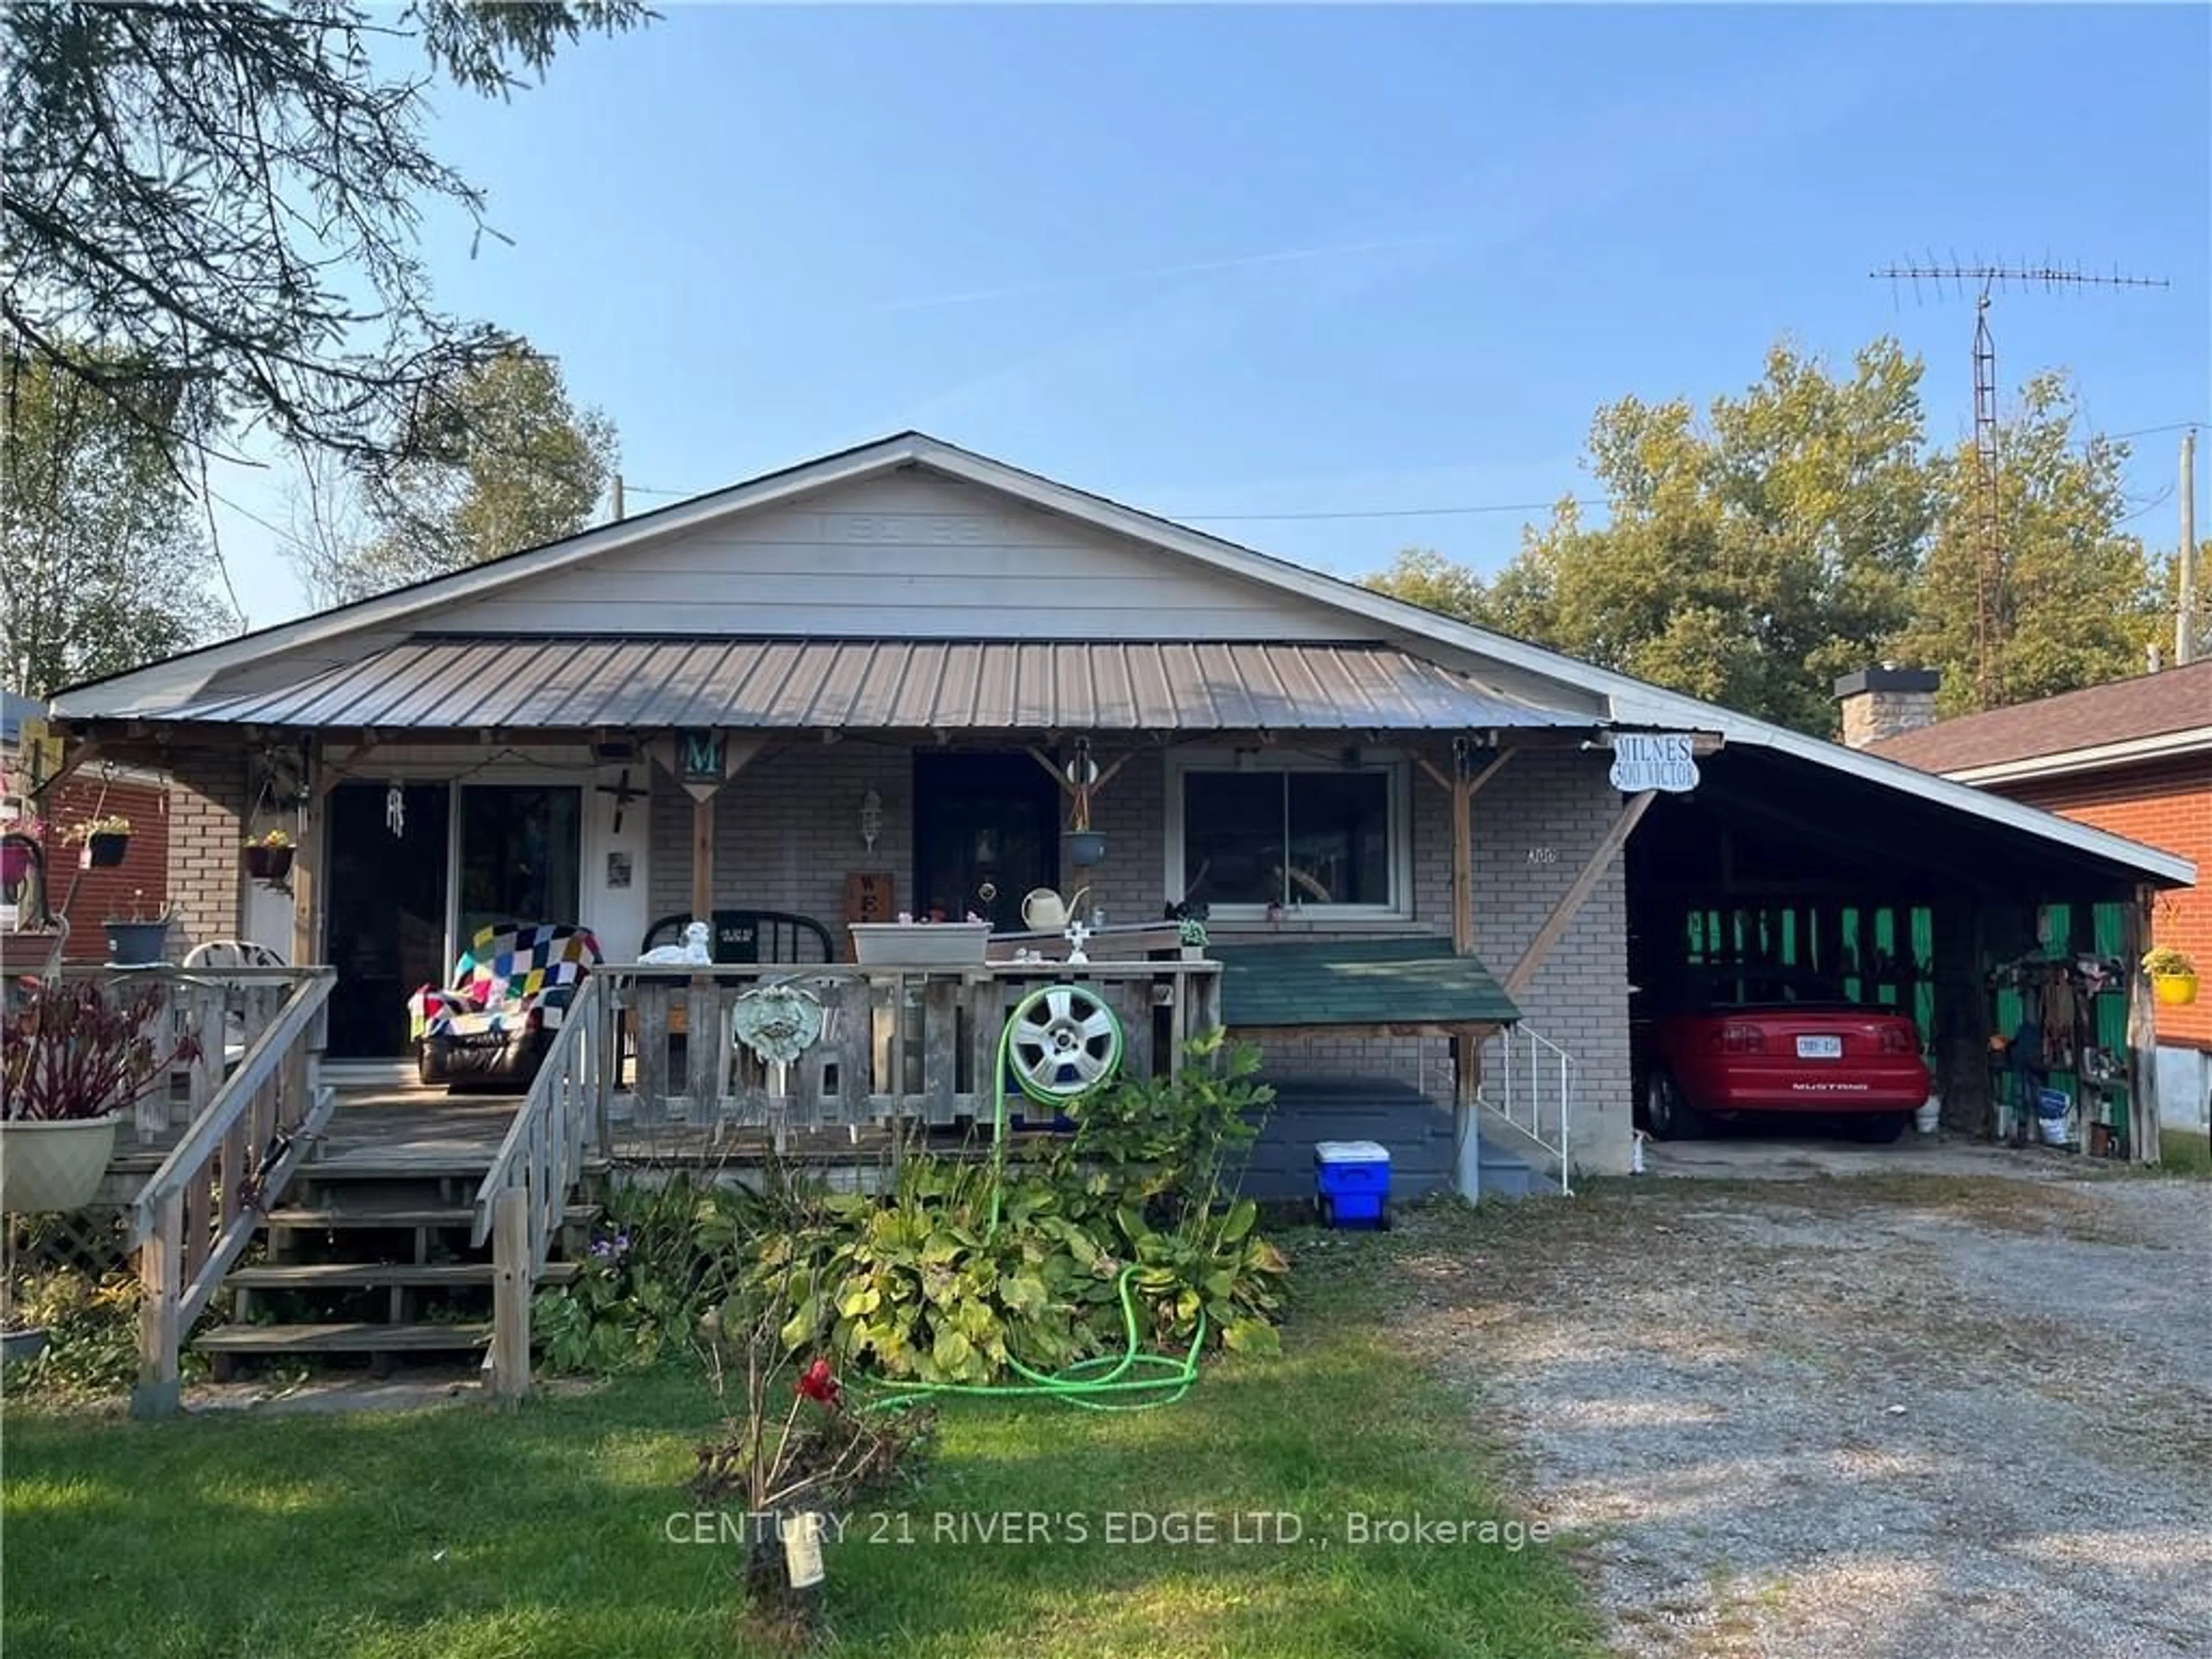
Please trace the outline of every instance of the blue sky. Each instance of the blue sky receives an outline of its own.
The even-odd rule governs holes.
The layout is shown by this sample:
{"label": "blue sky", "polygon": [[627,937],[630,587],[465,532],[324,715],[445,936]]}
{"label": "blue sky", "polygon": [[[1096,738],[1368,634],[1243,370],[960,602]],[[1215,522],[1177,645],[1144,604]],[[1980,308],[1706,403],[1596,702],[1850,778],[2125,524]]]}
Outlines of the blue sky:
{"label": "blue sky", "polygon": [[[1540,501],[1591,488],[1578,458],[1593,410],[1622,393],[1704,399],[1750,382],[1778,334],[1838,359],[1885,331],[1925,356],[1931,433],[1948,441],[1968,419],[1971,302],[1899,296],[1865,273],[1899,258],[2058,258],[2170,277],[2166,291],[2003,295],[1992,315],[2006,386],[2049,365],[2075,370],[2096,424],[2113,433],[2212,417],[2212,15],[2200,8],[1554,8],[781,9],[667,4],[660,24],[564,55],[545,84],[503,106],[441,91],[433,143],[489,194],[497,241],[470,257],[465,226],[434,217],[424,240],[445,306],[519,330],[561,359],[573,392],[616,419],[636,507],[910,426],[1303,562],[1356,575],[1418,542],[1487,569],[1511,556],[1526,514],[1259,518]],[[226,511],[223,546],[256,626],[305,605],[267,530]],[[2176,433],[2140,437],[2131,477],[2154,544],[2172,544]],[[216,487],[263,518],[283,520],[281,483],[232,471]]]}

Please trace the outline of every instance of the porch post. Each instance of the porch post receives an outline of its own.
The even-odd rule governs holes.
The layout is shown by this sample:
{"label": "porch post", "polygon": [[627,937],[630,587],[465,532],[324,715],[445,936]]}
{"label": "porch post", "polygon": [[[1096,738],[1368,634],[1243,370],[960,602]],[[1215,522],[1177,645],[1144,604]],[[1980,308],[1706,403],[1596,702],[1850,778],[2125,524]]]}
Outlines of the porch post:
{"label": "porch post", "polygon": [[293,933],[290,963],[295,968],[314,964],[321,947],[320,911],[325,901],[320,870],[325,818],[323,802],[337,781],[335,775],[325,776],[325,746],[319,738],[309,738],[307,750],[310,787],[307,791],[291,875],[293,899]]}
{"label": "porch post", "polygon": [[2150,945],[2155,895],[2153,888],[2138,886],[2125,908],[2122,938],[2128,989],[2126,1038],[2129,1054],[2129,1160],[2137,1164],[2154,1164],[2160,1160],[2160,1115],[2157,1085],[2155,1002],[2149,978],[2141,967],[2141,958]]}
{"label": "porch post", "polygon": [[712,906],[715,808],[713,793],[694,797],[691,864],[690,914],[695,921],[708,921]]}

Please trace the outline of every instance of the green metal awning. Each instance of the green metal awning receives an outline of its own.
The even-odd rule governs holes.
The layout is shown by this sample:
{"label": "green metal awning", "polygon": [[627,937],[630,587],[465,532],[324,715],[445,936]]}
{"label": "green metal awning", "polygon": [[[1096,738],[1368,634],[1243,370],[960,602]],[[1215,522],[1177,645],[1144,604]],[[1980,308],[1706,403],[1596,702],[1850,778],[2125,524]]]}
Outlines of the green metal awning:
{"label": "green metal awning", "polygon": [[1448,938],[1419,937],[1377,939],[1277,942],[1212,945],[1209,951],[1223,963],[1221,990],[1224,1023],[1231,1029],[1253,1028],[1503,1024],[1518,1021],[1520,1012],[1479,958],[1455,954]]}

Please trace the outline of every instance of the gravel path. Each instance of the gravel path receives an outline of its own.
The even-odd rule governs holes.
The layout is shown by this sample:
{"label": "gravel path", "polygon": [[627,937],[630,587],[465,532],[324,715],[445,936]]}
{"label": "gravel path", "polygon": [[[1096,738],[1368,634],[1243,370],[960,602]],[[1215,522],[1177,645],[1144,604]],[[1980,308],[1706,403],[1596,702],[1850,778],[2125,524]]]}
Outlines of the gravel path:
{"label": "gravel path", "polygon": [[2212,1654],[2212,1184],[2175,1181],[1874,1178],[1771,1183],[1649,1182],[1595,1197],[1409,1218],[1399,1243],[1407,1340],[1472,1392],[1519,1462],[1531,1511],[1577,1539],[1623,1656],[2045,1659]]}

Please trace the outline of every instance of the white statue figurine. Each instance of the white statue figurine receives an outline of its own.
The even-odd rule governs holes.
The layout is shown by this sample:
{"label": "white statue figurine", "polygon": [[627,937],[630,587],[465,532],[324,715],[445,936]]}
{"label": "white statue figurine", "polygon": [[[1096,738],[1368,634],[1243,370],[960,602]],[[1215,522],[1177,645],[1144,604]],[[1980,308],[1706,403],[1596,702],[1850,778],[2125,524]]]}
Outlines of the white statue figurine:
{"label": "white statue figurine", "polygon": [[645,953],[640,959],[642,963],[659,965],[711,965],[712,957],[708,943],[710,930],[708,923],[694,921],[684,929],[684,942],[680,945],[658,946]]}

